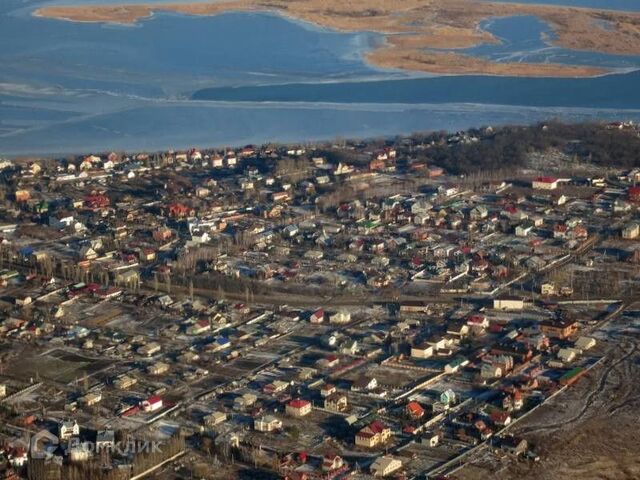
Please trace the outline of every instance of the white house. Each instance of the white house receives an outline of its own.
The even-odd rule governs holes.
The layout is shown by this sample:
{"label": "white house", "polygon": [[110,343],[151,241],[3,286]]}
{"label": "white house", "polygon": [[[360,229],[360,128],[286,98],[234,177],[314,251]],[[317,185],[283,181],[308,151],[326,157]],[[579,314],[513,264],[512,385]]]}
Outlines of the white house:
{"label": "white house", "polygon": [[141,402],[141,406],[144,412],[153,412],[158,410],[163,407],[163,401],[161,397],[155,395],[150,397],[146,401]]}
{"label": "white house", "polygon": [[398,470],[402,468],[402,462],[398,459],[388,455],[384,456],[378,457],[373,463],[370,467],[371,474],[377,477],[385,477],[390,475]]}
{"label": "white house", "polygon": [[539,177],[532,181],[532,189],[552,190],[557,189],[559,180],[557,178],[549,177]]}
{"label": "white house", "polygon": [[58,437],[62,440],[66,440],[74,436],[78,436],[80,432],[80,428],[78,424],[75,420],[66,420],[61,422],[59,426],[59,433]]}
{"label": "white house", "polygon": [[592,348],[596,345],[596,340],[594,339],[596,338],[583,336],[578,338],[578,339],[575,343],[575,347],[583,351],[588,350]]}
{"label": "white house", "polygon": [[564,362],[567,363],[572,362],[576,357],[576,351],[573,349],[565,348],[558,350],[558,358]]}
{"label": "white house", "polygon": [[329,316],[329,323],[332,324],[344,324],[350,322],[351,318],[351,316],[349,312],[345,311],[339,311]]}
{"label": "white house", "polygon": [[70,226],[74,223],[74,216],[69,213],[58,213],[49,217],[49,225],[54,228],[58,229],[62,229],[66,228]]}
{"label": "white house", "polygon": [[254,430],[262,432],[271,432],[282,428],[282,421],[275,417],[271,415],[265,415],[254,420]]}
{"label": "white house", "polygon": [[424,359],[429,358],[433,355],[434,351],[433,346],[426,344],[422,344],[411,347],[411,357],[416,358]]}

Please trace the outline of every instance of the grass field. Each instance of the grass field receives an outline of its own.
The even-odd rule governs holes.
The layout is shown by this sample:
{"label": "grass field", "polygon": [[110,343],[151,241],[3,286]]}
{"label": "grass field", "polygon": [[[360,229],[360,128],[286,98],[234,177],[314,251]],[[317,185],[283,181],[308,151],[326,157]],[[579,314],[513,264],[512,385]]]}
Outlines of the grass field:
{"label": "grass field", "polygon": [[42,355],[26,355],[17,362],[10,366],[7,366],[6,374],[15,378],[22,379],[34,379],[49,380],[66,384],[82,378],[86,375],[91,375],[109,366],[111,362],[107,360],[99,360],[88,358],[61,350],[55,350]]}

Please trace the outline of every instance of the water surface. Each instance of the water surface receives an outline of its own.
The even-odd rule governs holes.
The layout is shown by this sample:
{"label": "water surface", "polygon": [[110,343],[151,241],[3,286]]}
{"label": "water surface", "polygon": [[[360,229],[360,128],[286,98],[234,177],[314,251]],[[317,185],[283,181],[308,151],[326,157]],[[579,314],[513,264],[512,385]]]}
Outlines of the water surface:
{"label": "water surface", "polygon": [[[381,36],[373,33],[340,33],[269,14],[231,13],[210,17],[160,13],[133,26],[78,23],[31,17],[32,10],[45,4],[123,3],[118,0],[2,0],[0,8],[0,155],[102,151],[114,149],[156,149],[174,147],[229,145],[275,140],[296,141],[403,133],[427,129],[458,129],[477,125],[530,122],[555,117],[570,119],[639,118],[640,104],[638,58],[566,50],[548,45],[549,26],[533,17],[517,17],[488,21],[485,26],[502,40],[500,44],[476,46],[465,53],[498,61],[556,62],[607,66],[624,73],[596,79],[538,79],[479,76],[433,76],[375,68],[364,61],[364,55],[381,41]],[[586,7],[597,0],[578,1]],[[624,6],[623,0],[608,5]]]}

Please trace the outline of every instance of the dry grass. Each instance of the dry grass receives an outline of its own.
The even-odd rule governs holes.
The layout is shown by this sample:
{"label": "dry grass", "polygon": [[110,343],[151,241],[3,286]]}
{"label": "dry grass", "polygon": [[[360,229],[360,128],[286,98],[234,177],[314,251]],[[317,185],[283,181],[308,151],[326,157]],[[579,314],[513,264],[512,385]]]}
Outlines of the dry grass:
{"label": "dry grass", "polygon": [[[132,23],[152,15],[154,11],[169,11],[197,15],[215,15],[230,11],[272,11],[330,28],[345,31],[373,31],[387,34],[388,45],[368,55],[368,60],[377,65],[385,67],[436,73],[479,73],[499,75],[546,76],[590,76],[604,73],[601,69],[575,66],[504,63],[498,64],[457,54],[425,53],[424,48],[462,48],[497,40],[489,33],[480,28],[480,22],[489,17],[504,17],[518,15],[536,15],[550,24],[557,35],[556,43],[567,48],[617,54],[640,54],[640,14],[589,9],[518,4],[495,4],[473,0],[405,0],[398,2],[379,0],[232,0],[227,2],[153,5],[144,4],[120,5],[53,6],[38,9],[34,15],[84,22],[105,22]],[[609,26],[604,28],[603,21]]]}

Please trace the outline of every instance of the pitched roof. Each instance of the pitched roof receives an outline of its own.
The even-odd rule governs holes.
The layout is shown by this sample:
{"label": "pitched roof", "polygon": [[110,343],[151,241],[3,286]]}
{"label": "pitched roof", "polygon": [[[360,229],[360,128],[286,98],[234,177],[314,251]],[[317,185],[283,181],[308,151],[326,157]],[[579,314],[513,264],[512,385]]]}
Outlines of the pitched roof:
{"label": "pitched roof", "polygon": [[290,401],[288,405],[290,407],[298,409],[302,408],[308,405],[310,405],[310,402],[306,400],[300,399],[295,399],[291,401]]}

